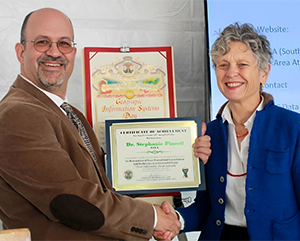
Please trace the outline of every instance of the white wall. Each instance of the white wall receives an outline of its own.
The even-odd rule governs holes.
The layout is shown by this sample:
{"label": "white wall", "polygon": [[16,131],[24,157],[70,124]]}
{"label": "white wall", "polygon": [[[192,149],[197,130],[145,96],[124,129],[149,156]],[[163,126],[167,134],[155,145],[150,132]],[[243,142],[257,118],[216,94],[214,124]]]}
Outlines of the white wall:
{"label": "white wall", "polygon": [[[29,12],[42,7],[54,7],[66,13],[72,20],[75,32],[75,41],[79,50],[85,47],[120,47],[125,40],[129,46],[136,47],[159,46],[173,46],[177,104],[177,116],[202,116],[203,120],[208,120],[209,116],[206,99],[208,95],[207,91],[206,66],[205,22],[203,0],[63,0],[54,0],[50,1],[42,0],[0,0],[0,64],[1,68],[0,75],[0,99],[3,97],[19,72],[19,65],[13,48],[20,38],[20,30],[23,19]],[[80,51],[78,51],[73,74],[69,82],[68,100],[84,112],[83,98],[81,58]]]}
{"label": "white wall", "polygon": [[[72,21],[75,29],[75,41],[79,50],[85,47],[120,47],[125,40],[129,46],[136,47],[159,46],[174,46],[174,60],[178,116],[192,116],[201,115],[206,120],[205,104],[204,99],[206,95],[205,88],[205,64],[203,60],[206,52],[204,25],[204,17],[203,0],[94,0],[68,0],[62,1],[54,0],[50,1],[40,0],[0,0],[0,64],[1,68],[0,75],[0,98],[2,98],[19,72],[19,64],[15,56],[14,47],[15,43],[19,41],[21,23],[26,15],[33,10],[43,7],[54,7],[66,13]],[[69,83],[68,100],[83,111],[82,77],[81,58],[80,50],[78,51],[75,64],[75,69]]]}

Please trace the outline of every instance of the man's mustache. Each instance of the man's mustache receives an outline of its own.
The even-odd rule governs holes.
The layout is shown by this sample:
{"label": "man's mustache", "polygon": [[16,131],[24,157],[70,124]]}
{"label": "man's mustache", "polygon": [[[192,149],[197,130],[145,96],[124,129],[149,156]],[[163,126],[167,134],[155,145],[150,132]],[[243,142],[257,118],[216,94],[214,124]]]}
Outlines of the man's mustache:
{"label": "man's mustache", "polygon": [[39,65],[42,61],[43,62],[49,61],[59,63],[64,65],[65,67],[68,63],[68,61],[60,57],[55,58],[51,56],[45,56],[47,57],[42,57],[38,58],[37,62],[38,62]]}

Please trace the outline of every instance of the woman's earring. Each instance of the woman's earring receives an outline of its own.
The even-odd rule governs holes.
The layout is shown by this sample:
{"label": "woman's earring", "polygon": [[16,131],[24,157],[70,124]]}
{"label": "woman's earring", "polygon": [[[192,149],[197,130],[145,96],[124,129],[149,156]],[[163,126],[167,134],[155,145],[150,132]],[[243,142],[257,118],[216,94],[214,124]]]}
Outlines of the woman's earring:
{"label": "woman's earring", "polygon": [[264,89],[264,84],[262,83],[260,83],[260,92],[261,94]]}

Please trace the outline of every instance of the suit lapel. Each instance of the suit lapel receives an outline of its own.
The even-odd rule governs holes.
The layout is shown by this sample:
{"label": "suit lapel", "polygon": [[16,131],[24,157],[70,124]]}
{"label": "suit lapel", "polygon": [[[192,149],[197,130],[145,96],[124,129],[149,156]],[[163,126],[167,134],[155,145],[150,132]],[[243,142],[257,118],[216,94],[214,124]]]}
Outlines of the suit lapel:
{"label": "suit lapel", "polygon": [[[41,91],[31,84],[26,81],[22,77],[18,76],[11,88],[18,88],[23,90],[40,101],[40,105],[49,111],[51,111],[60,118],[70,131],[81,147],[88,153],[90,157],[92,162],[94,162],[92,157],[83,140],[76,128],[69,119],[57,105],[46,95]],[[82,113],[72,106],[72,107],[83,123],[88,133],[92,145],[95,149],[96,154],[99,164],[100,170],[94,165],[99,176],[102,185],[104,181],[106,187],[111,189],[110,183],[106,176],[100,174],[105,173],[103,160],[100,160],[99,157],[103,155],[100,149],[98,151],[98,141],[96,137],[92,132],[92,130],[87,121],[82,114]]]}
{"label": "suit lapel", "polygon": [[40,104],[50,111],[54,112],[54,114],[58,116],[68,127],[70,131],[81,147],[83,148],[90,154],[84,142],[75,126],[72,123],[69,119],[55,103],[46,95],[41,91],[31,84],[26,81],[21,77],[19,75],[13,84],[13,87],[18,88],[23,90],[40,101]]}

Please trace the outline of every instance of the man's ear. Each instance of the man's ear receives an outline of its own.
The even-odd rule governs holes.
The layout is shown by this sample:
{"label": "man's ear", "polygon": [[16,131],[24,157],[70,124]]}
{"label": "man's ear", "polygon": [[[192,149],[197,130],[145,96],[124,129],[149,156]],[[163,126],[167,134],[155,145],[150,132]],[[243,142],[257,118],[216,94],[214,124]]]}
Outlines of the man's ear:
{"label": "man's ear", "polygon": [[25,53],[24,45],[20,43],[17,43],[15,46],[16,55],[18,59],[18,61],[22,64],[24,61],[24,51]]}

